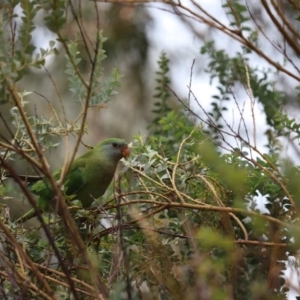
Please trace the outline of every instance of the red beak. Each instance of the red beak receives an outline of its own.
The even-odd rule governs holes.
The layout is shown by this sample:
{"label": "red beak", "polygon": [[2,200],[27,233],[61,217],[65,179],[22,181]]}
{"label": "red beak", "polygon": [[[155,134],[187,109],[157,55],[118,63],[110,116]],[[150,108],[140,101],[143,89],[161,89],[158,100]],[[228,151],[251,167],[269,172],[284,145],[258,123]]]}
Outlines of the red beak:
{"label": "red beak", "polygon": [[122,148],[121,152],[123,157],[127,158],[130,154],[130,148],[129,150],[128,146],[126,146]]}

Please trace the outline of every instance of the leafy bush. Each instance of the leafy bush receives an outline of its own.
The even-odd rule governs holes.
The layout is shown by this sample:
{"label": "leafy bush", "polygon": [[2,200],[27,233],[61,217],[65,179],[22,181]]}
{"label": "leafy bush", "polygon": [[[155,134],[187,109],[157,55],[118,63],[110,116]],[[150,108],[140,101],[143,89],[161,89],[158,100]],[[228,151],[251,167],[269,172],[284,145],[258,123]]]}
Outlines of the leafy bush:
{"label": "leafy bush", "polygon": [[[283,299],[290,284],[284,281],[283,274],[290,256],[297,256],[298,242],[298,187],[299,169],[289,161],[280,160],[281,149],[279,137],[290,136],[297,138],[300,125],[281,110],[284,95],[274,88],[268,72],[264,72],[262,80],[259,68],[249,68],[246,57],[254,48],[244,44],[242,53],[230,58],[224,50],[216,50],[213,42],[206,43],[201,50],[202,55],[208,56],[208,71],[212,80],[218,79],[219,95],[214,95],[211,111],[204,110],[189,86],[189,97],[194,97],[197,109],[191,105],[191,99],[181,99],[173,89],[169,75],[170,61],[164,52],[159,59],[156,83],[154,118],[149,127],[150,136],[146,139],[138,135],[133,138],[131,158],[123,162],[118,178],[103,197],[88,209],[83,209],[75,198],[66,199],[62,193],[63,177],[75,156],[78,146],[87,132],[86,117],[91,109],[102,108],[116,92],[120,77],[118,70],[113,70],[109,79],[105,81],[102,63],[106,56],[103,47],[105,39],[98,29],[93,40],[89,40],[82,30],[78,39],[68,42],[61,34],[66,22],[67,9],[75,9],[70,2],[66,8],[64,1],[52,2],[23,1],[23,22],[18,31],[18,41],[12,21],[18,16],[13,14],[14,2],[2,6],[0,53],[1,60],[0,77],[0,90],[1,104],[11,104],[9,120],[0,114],[5,134],[0,132],[1,195],[8,204],[3,210],[5,215],[0,221],[1,238],[0,269],[1,286],[0,293],[4,299],[183,299]],[[19,82],[32,67],[44,68],[47,57],[60,52],[52,41],[48,49],[34,55],[34,47],[31,41],[35,16],[43,7],[45,25],[55,32],[65,52],[65,73],[78,113],[71,121],[66,116],[66,103],[60,98],[60,109],[47,100],[51,117],[39,116],[28,108],[32,91],[20,90]],[[60,214],[50,213],[42,215],[37,208],[36,201],[13,167],[14,161],[25,161],[28,172],[47,177],[55,192]],[[244,112],[232,89],[233,85],[245,86],[249,93],[249,102],[253,106],[255,97],[263,106],[270,130],[266,133],[268,145],[264,153],[256,145],[255,117],[252,110],[253,139],[248,132]],[[10,216],[11,189],[6,176],[12,176],[21,190],[12,195],[20,202],[25,198],[37,211],[38,225],[29,227],[14,223]],[[68,152],[62,168],[62,179],[54,182],[44,151],[58,147],[63,139],[69,146],[69,136],[76,136],[75,150]],[[244,5],[228,2],[224,7],[235,20],[230,24],[249,34],[255,44],[255,35],[245,23],[250,20],[245,14],[247,10]],[[79,45],[83,45],[91,58],[88,81],[80,71],[81,54]],[[224,116],[229,103],[234,103],[239,115],[239,127],[235,129]],[[169,103],[174,99],[178,100],[177,109]],[[240,133],[242,126],[245,130],[245,136]],[[11,25],[8,35],[4,29]]]}

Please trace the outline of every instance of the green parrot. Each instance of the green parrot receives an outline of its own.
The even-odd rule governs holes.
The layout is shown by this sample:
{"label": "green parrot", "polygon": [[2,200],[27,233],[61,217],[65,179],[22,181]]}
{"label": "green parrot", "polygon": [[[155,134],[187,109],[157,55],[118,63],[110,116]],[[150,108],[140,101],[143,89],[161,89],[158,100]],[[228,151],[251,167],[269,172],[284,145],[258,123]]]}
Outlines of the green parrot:
{"label": "green parrot", "polygon": [[[66,176],[62,187],[64,194],[68,196],[75,195],[74,199],[80,200],[82,204],[82,207],[89,207],[93,201],[103,195],[113,179],[116,168],[118,163],[121,158],[127,158],[130,153],[129,147],[125,141],[117,138],[110,138],[103,141],[73,161]],[[37,201],[38,207],[44,212],[49,211],[53,205],[52,201],[55,195],[48,180],[46,179],[42,179],[29,186],[31,192],[39,197]],[[37,215],[36,214],[33,208],[14,222],[18,223],[22,221],[24,222]],[[61,168],[53,173],[53,177],[55,180],[59,180],[61,172]]]}

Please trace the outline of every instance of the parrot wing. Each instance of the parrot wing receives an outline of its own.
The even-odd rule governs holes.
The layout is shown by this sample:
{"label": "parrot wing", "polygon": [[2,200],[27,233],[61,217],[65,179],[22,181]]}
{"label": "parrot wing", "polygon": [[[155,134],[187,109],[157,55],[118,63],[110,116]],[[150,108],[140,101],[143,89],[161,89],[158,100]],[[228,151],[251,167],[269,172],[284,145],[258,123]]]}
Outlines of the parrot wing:
{"label": "parrot wing", "polygon": [[85,186],[87,182],[86,177],[86,162],[83,160],[79,160],[77,161],[75,160],[71,167],[71,168],[66,177],[64,183],[65,188],[64,191],[66,195],[73,195],[77,194],[77,192]]}

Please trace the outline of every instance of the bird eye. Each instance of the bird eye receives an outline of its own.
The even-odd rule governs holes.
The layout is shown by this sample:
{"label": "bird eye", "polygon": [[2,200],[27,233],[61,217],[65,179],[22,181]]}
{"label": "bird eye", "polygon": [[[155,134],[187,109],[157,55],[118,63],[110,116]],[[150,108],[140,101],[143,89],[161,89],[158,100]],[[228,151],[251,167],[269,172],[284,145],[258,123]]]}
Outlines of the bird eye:
{"label": "bird eye", "polygon": [[114,147],[117,147],[117,143],[112,143],[113,148]]}

